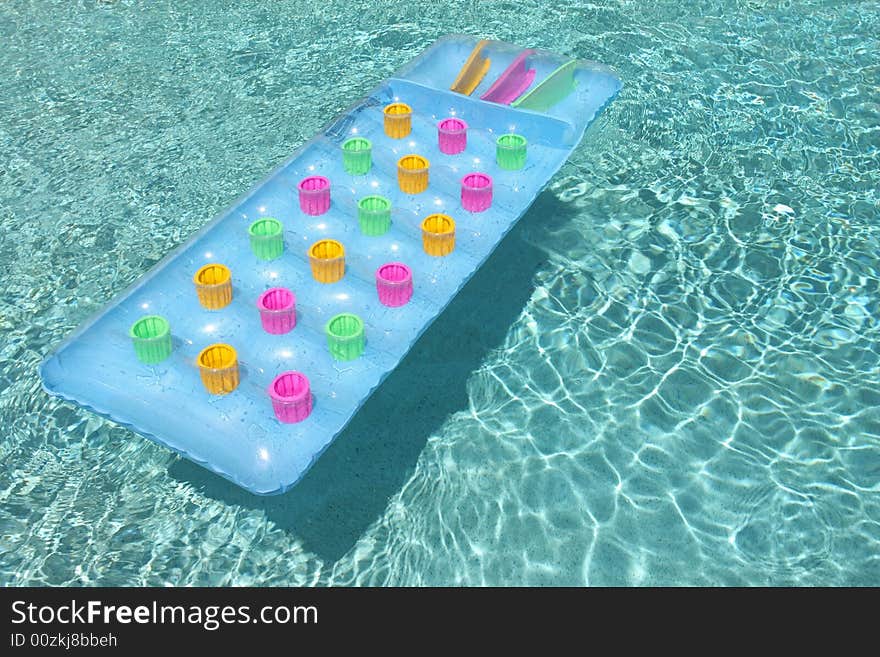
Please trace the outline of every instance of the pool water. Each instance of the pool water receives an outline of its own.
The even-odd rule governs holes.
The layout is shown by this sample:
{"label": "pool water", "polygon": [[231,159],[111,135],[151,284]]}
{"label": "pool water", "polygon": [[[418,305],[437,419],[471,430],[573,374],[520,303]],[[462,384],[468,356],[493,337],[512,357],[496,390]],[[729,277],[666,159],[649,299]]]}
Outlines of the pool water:
{"label": "pool water", "polygon": [[[875,2],[639,1],[481,3],[245,2],[224,9],[168,2],[11,2],[0,3],[0,404],[0,585],[192,584],[880,585],[880,115],[880,7]],[[283,497],[256,498],[127,430],[43,393],[36,367],[56,343],[251,186],[349,104],[445,33],[472,33],[604,62],[618,70],[625,88],[518,226],[298,486]]]}

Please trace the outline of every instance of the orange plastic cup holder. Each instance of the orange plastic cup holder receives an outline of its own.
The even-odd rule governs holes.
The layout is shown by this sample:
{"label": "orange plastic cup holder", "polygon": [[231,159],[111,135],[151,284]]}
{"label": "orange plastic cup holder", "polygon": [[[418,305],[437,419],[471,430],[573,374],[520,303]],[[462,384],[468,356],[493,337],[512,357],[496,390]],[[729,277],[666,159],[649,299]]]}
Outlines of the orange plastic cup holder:
{"label": "orange plastic cup holder", "polygon": [[455,241],[455,222],[450,216],[443,214],[432,214],[425,218],[421,225],[424,251],[431,256],[444,256],[454,251]]}
{"label": "orange plastic cup holder", "polygon": [[417,194],[426,190],[429,183],[429,162],[425,157],[414,154],[409,154],[400,158],[398,162],[398,180],[399,188],[404,192],[410,194]]}
{"label": "orange plastic cup holder", "polygon": [[411,133],[412,119],[412,110],[410,106],[404,103],[396,102],[385,107],[383,111],[384,115],[384,130],[386,135],[395,139],[401,139],[406,137]]}
{"label": "orange plastic cup holder", "polygon": [[320,283],[334,283],[343,278],[345,270],[345,254],[343,245],[338,241],[330,239],[325,239],[317,241],[310,247],[308,253],[313,277]]}
{"label": "orange plastic cup holder", "polygon": [[222,343],[217,343],[208,346],[199,353],[197,360],[202,382],[209,393],[219,395],[230,393],[238,387],[240,379],[236,350],[230,345]]}
{"label": "orange plastic cup holder", "polygon": [[212,310],[220,309],[232,302],[232,290],[231,273],[228,267],[217,263],[205,264],[198,270],[193,278],[200,304],[205,308]]}

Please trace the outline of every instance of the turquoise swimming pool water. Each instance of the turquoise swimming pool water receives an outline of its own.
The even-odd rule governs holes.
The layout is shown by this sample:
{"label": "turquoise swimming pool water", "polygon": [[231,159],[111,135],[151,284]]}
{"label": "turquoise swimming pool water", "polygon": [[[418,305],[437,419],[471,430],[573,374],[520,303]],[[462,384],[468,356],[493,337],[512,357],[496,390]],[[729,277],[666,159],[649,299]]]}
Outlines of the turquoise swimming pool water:
{"label": "turquoise swimming pool water", "polygon": [[[537,3],[244,2],[217,11],[210,3],[82,1],[0,3],[0,429],[0,584],[383,584],[880,585],[880,221],[880,8],[874,2],[634,1]],[[440,36],[450,32],[474,33],[601,61],[618,69],[625,88],[515,230],[296,489],[276,498],[252,497],[132,433],[42,393],[36,367],[54,344],[232,201],[355,99]]]}

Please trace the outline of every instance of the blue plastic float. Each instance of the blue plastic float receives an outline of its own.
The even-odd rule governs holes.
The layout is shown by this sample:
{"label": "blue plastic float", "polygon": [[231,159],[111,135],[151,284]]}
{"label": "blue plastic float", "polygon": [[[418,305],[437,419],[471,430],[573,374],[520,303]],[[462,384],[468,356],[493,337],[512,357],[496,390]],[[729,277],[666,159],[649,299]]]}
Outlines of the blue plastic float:
{"label": "blue plastic float", "polygon": [[620,89],[620,79],[605,66],[497,42],[454,36],[442,39],[351,108],[233,206],[169,256],[60,345],[42,364],[41,373],[46,390],[127,426],[258,495],[283,493],[300,479],[503,238],[579,142],[589,124]]}

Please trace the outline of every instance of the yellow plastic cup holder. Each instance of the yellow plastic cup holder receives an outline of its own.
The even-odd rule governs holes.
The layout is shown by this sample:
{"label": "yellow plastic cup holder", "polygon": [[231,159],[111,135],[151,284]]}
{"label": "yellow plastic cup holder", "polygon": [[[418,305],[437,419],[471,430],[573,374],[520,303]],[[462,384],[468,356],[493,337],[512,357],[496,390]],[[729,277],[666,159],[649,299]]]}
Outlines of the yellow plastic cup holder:
{"label": "yellow plastic cup holder", "polygon": [[431,256],[446,256],[454,250],[455,242],[455,222],[450,216],[443,214],[432,214],[425,218],[421,223],[424,251]]}
{"label": "yellow plastic cup holder", "polygon": [[221,395],[232,392],[238,387],[240,380],[239,369],[236,350],[232,346],[222,343],[217,343],[208,346],[199,353],[197,361],[203,385],[210,394]]}
{"label": "yellow plastic cup holder", "polygon": [[384,131],[387,136],[396,139],[401,139],[406,137],[410,134],[412,125],[412,110],[410,106],[404,103],[396,102],[385,107],[383,111],[384,117]]}
{"label": "yellow plastic cup holder", "polygon": [[400,158],[398,162],[398,180],[399,188],[404,192],[410,194],[417,194],[426,190],[429,183],[429,162],[425,157],[414,154],[409,154]]}
{"label": "yellow plastic cup holder", "polygon": [[345,270],[345,254],[343,245],[338,241],[330,239],[324,239],[316,242],[310,247],[308,253],[313,277],[317,281],[323,283],[334,283],[343,278]]}
{"label": "yellow plastic cup holder", "polygon": [[220,309],[230,304],[232,299],[232,290],[231,273],[228,267],[217,263],[205,264],[198,270],[193,278],[200,304],[205,308],[212,310]]}

